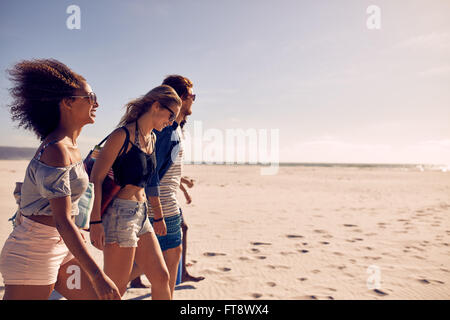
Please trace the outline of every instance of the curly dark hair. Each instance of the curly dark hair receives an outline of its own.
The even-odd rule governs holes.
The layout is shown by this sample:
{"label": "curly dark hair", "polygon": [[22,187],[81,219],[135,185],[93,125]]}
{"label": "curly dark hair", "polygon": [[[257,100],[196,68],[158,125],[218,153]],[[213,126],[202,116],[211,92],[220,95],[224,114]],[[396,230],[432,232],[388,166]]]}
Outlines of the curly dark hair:
{"label": "curly dark hair", "polygon": [[11,69],[7,70],[14,85],[9,91],[14,99],[9,106],[13,121],[19,121],[18,127],[22,127],[33,132],[42,140],[49,134],[57,128],[60,120],[60,112],[59,105],[62,99],[70,98],[70,96],[75,95],[76,90],[83,88],[86,81],[82,76],[74,72],[64,64],[54,59],[37,59],[33,60],[25,60],[18,63]]}

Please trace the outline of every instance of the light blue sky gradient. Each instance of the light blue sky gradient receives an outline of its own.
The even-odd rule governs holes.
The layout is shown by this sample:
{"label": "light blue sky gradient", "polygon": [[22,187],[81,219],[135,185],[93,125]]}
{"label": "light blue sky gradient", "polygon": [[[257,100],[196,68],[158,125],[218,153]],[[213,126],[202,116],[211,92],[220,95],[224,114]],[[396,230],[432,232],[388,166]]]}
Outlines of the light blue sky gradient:
{"label": "light blue sky gradient", "polygon": [[[78,142],[84,152],[105,136],[117,125],[126,102],[145,93],[159,84],[166,75],[176,73],[188,76],[195,82],[194,92],[198,95],[187,129],[193,133],[194,121],[202,121],[203,129],[279,129],[279,161],[286,162],[434,163],[450,165],[450,18],[450,0],[354,1],[247,0],[235,1],[200,0],[186,1],[22,1],[2,1],[0,5],[0,97],[2,106],[0,120],[0,145],[37,146],[39,142],[31,134],[15,128],[5,107],[10,100],[8,89],[11,85],[4,70],[23,59],[51,57],[60,60],[85,77],[98,96],[100,103],[96,124],[85,128]],[[381,8],[381,30],[370,30],[366,27],[367,7],[373,4]],[[73,3],[81,8],[81,30],[68,30],[66,8]]]}

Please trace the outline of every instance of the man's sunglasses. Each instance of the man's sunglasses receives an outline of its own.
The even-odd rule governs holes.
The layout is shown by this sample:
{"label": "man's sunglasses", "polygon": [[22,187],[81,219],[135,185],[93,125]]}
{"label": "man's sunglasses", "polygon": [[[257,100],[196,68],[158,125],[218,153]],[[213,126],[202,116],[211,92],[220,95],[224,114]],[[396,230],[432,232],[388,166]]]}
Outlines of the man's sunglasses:
{"label": "man's sunglasses", "polygon": [[95,93],[93,92],[89,92],[88,95],[85,95],[81,96],[83,95],[69,96],[71,97],[78,98],[76,97],[81,98],[89,98],[89,101],[91,105],[93,105],[97,103],[97,98]]}

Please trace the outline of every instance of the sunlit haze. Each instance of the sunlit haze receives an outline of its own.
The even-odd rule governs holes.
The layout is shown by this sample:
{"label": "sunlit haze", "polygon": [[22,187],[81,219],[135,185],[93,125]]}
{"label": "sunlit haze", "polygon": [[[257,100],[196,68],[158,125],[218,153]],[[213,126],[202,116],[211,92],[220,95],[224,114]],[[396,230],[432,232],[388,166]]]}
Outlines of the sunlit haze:
{"label": "sunlit haze", "polygon": [[[6,70],[22,59],[41,58],[56,58],[86,78],[98,97],[100,105],[95,124],[86,127],[79,139],[79,145],[84,153],[103,138],[117,125],[126,102],[143,94],[161,83],[165,76],[174,73],[186,76],[192,80],[197,97],[186,127],[193,143],[202,143],[196,159],[205,161],[205,147],[222,139],[223,161],[230,156],[226,138],[227,129],[256,133],[258,146],[262,143],[260,133],[266,132],[267,150],[274,143],[278,143],[276,158],[281,162],[411,163],[450,164],[450,1],[445,0],[361,1],[273,1],[134,1],[2,1],[0,5],[0,40],[2,44],[0,55],[0,96],[2,103],[0,122],[0,145],[36,147],[39,142],[32,134],[15,128],[6,105],[11,101],[8,90],[11,86]],[[80,8],[80,29],[69,29],[67,8],[74,3]],[[369,28],[372,12],[367,10],[372,4],[379,8],[379,28]],[[275,138],[279,142],[271,141],[271,132],[278,132]],[[250,152],[248,140],[245,149]]]}

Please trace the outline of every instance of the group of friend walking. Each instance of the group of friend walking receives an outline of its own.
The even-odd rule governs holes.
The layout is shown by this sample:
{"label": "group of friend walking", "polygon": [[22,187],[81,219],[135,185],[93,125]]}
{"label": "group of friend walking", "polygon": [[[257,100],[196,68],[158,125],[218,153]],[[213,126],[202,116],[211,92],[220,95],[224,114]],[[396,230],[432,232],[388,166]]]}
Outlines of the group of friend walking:
{"label": "group of friend walking", "polygon": [[[108,137],[88,177],[76,141],[85,125],[94,123],[98,106],[97,97],[84,77],[76,73],[64,64],[54,59],[21,61],[8,71],[13,85],[10,91],[13,98],[10,108],[13,120],[18,122],[19,126],[34,132],[42,142],[28,166],[20,192],[19,210],[22,218],[20,224],[16,225],[3,246],[0,257],[0,269],[5,285],[4,299],[48,299],[54,289],[67,299],[121,299],[129,282],[136,287],[142,286],[139,275],[145,275],[151,284],[151,299],[172,299],[182,250],[183,232],[187,231],[176,195],[180,187],[190,201],[182,182],[192,188],[192,180],[182,178],[182,167],[184,148],[182,126],[192,111],[192,105],[196,97],[193,93],[193,84],[188,78],[178,75],[167,76],[162,83],[142,96],[127,103],[125,113],[116,128]],[[94,196],[89,228],[91,244],[104,252],[103,270],[88,251],[88,245],[74,221],[79,212],[78,203],[91,182],[93,184]],[[103,182],[111,170],[120,189],[102,214],[101,210]],[[80,270],[79,286],[66,285],[74,269]],[[188,275],[184,264],[182,280],[202,280]]]}

